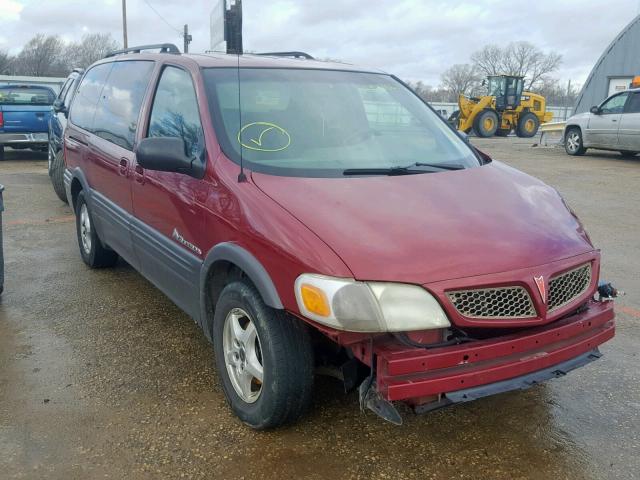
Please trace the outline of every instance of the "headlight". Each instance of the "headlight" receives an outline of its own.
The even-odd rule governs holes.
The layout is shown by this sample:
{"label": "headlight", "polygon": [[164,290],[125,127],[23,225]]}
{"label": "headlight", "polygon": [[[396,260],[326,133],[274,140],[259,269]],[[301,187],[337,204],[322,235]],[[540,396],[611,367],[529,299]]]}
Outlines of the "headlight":
{"label": "headlight", "polygon": [[360,332],[393,332],[445,328],[450,326],[447,316],[433,296],[420,286],[397,283],[361,282],[350,279],[336,278],[313,274],[301,274],[295,282],[295,292],[298,306],[303,315],[322,324],[341,330]]}

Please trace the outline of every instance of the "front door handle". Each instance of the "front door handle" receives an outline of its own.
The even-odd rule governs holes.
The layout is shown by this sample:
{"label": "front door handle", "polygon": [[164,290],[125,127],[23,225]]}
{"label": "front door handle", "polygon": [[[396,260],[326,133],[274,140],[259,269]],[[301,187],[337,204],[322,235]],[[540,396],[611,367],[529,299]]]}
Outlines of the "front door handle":
{"label": "front door handle", "polygon": [[119,170],[121,175],[126,176],[127,176],[128,168],[128,160],[124,158],[122,158],[119,163]]}

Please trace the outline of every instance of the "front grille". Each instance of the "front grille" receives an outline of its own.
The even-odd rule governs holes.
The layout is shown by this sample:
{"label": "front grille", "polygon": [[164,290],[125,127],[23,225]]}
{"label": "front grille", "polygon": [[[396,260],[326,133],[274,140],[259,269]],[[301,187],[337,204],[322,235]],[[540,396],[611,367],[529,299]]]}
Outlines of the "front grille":
{"label": "front grille", "polygon": [[560,308],[570,303],[581,295],[585,293],[591,283],[591,264],[586,264],[564,273],[550,279],[549,284],[549,288],[548,311],[550,312]]}
{"label": "front grille", "polygon": [[525,288],[518,286],[453,291],[446,294],[458,312],[465,317],[494,319],[501,318],[527,318],[536,317],[536,312],[529,294]]}

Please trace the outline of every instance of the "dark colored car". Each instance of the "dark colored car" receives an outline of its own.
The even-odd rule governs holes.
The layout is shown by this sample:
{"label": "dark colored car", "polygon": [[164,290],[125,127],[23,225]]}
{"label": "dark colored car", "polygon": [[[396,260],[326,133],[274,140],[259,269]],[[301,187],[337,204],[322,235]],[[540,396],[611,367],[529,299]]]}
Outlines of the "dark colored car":
{"label": "dark colored car", "polygon": [[48,140],[48,123],[52,105],[55,98],[55,92],[49,87],[29,85],[6,85],[0,87],[0,160],[4,160],[4,147],[9,146],[14,149],[31,149],[41,151],[46,151]]}
{"label": "dark colored car", "polygon": [[67,202],[66,193],[64,185],[64,171],[65,167],[64,162],[63,136],[67,121],[68,111],[79,81],[84,70],[79,68],[74,70],[67,78],[53,104],[53,112],[49,120],[48,172],[56,195],[64,202]]}
{"label": "dark colored car", "polygon": [[404,400],[420,412],[526,386],[564,374],[599,357],[598,346],[614,336],[614,305],[597,295],[600,257],[579,221],[555,189],[476,150],[404,84],[389,74],[342,64],[267,56],[148,54],[137,48],[97,62],[85,73],[72,104],[65,139],[67,194],[74,209],[81,257],[89,267],[109,267],[121,257],[152,282],[195,320],[214,347],[215,360],[228,402],[240,419],[254,428],[274,427],[298,419],[310,402],[315,370],[332,371],[351,389],[359,385],[361,403],[394,423],[402,420],[392,402]]}

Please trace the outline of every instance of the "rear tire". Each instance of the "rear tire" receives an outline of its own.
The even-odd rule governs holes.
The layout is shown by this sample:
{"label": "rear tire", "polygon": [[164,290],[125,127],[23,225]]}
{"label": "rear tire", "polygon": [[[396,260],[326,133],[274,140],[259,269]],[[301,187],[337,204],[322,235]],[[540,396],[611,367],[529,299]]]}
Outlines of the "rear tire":
{"label": "rear tire", "polygon": [[64,172],[65,166],[64,161],[63,150],[60,150],[53,156],[50,167],[49,174],[52,184],[54,190],[59,199],[65,203],[68,203],[64,181]]}
{"label": "rear tire", "polygon": [[474,133],[478,136],[484,138],[488,138],[494,136],[499,126],[499,119],[498,115],[494,110],[486,109],[476,115],[473,124]]}
{"label": "rear tire", "polygon": [[568,129],[565,135],[564,146],[565,144],[565,150],[568,155],[574,156],[578,156],[582,155],[586,152],[586,148],[584,148],[583,143],[582,135],[580,129],[576,127],[573,127]]}
{"label": "rear tire", "polygon": [[625,158],[633,158],[637,156],[638,152],[634,151],[626,151],[624,150],[619,153]]}
{"label": "rear tire", "polygon": [[76,202],[76,224],[78,243],[83,261],[91,268],[100,268],[111,267],[115,265],[118,259],[117,253],[104,247],[95,229],[92,216],[85,198],[84,192],[80,190]]}
{"label": "rear tire", "polygon": [[531,112],[527,112],[520,116],[516,129],[516,133],[518,137],[525,138],[530,138],[535,136],[538,132],[540,122],[537,116]]}
{"label": "rear tire", "polygon": [[221,379],[225,396],[233,412],[246,424],[255,429],[273,428],[296,421],[304,412],[310,403],[314,377],[314,366],[312,346],[307,329],[301,321],[290,316],[283,311],[273,309],[267,306],[254,286],[243,281],[235,281],[224,288],[215,307],[213,326],[213,338],[216,367]]}

